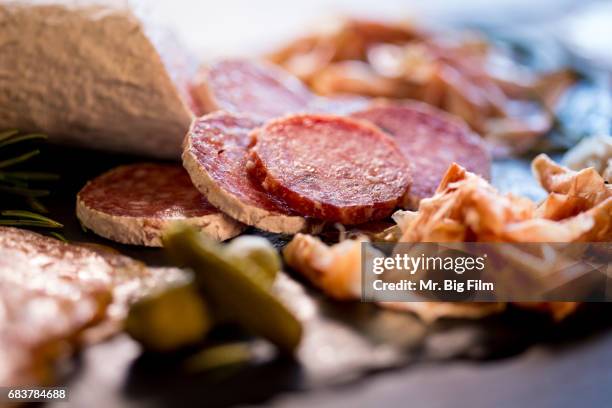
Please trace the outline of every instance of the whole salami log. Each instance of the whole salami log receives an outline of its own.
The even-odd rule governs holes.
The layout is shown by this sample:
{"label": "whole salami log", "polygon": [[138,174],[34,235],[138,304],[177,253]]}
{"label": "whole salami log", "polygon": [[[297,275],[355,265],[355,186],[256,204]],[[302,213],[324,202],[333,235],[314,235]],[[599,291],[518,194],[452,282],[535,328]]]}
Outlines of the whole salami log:
{"label": "whole salami log", "polygon": [[491,159],[482,139],[473,133],[463,121],[428,105],[418,102],[389,103],[377,102],[367,109],[352,114],[352,117],[368,120],[387,133],[393,136],[405,157],[409,160],[414,180],[409,194],[411,206],[415,207],[421,199],[432,196],[449,166],[454,162],[473,172],[486,178],[490,178]]}
{"label": "whole salami log", "polygon": [[171,222],[179,220],[199,227],[204,233],[217,240],[225,240],[237,235],[243,230],[243,226],[211,205],[193,185],[188,175],[181,166],[143,163],[118,167],[89,182],[77,195],[77,216],[83,225],[103,237],[122,243],[152,246],[162,246],[161,235],[164,228]]}
{"label": "whole salami log", "polygon": [[250,174],[260,182],[263,187],[298,213],[326,221],[334,221],[346,224],[355,224],[387,217],[398,205],[402,205],[411,182],[409,164],[391,137],[369,123],[339,116],[325,115],[293,115],[269,122],[253,132],[254,145],[250,153],[248,166]]}
{"label": "whole salami log", "polygon": [[242,115],[237,115],[218,111],[195,120],[185,140],[183,159],[184,166],[198,190],[215,206],[232,217],[244,223],[267,231],[283,233],[294,233],[304,230],[307,226],[306,220],[292,211],[285,205],[272,197],[248,176],[246,168],[249,140],[249,132],[256,127],[261,125],[261,121]]}
{"label": "whole salami log", "polygon": [[187,85],[197,69],[197,61],[181,48],[169,33],[147,22],[144,14],[137,17],[126,1],[81,0],[27,1],[0,0],[0,127],[47,133],[53,142],[165,158],[178,159],[181,149],[181,142],[189,126],[192,116],[189,106]]}

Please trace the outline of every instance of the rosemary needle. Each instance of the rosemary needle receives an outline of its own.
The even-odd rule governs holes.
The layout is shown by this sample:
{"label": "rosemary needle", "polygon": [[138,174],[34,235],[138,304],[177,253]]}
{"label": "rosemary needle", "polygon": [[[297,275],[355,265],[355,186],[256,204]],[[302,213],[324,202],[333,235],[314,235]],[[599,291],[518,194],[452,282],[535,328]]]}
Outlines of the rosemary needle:
{"label": "rosemary needle", "polygon": [[33,157],[39,154],[41,150],[37,149],[36,149],[16,157],[2,161],[0,161],[0,168],[5,168],[22,162],[28,160]]}
{"label": "rosemary needle", "polygon": [[57,180],[61,177],[57,174],[44,172],[31,172],[13,171],[9,172],[5,171],[0,173],[0,179],[9,180],[17,179],[21,180],[34,181],[52,181]]}
{"label": "rosemary needle", "polygon": [[27,197],[26,200],[31,209],[40,213],[49,213],[49,210],[37,199],[33,197]]}
{"label": "rosemary needle", "polygon": [[39,214],[32,212],[24,210],[6,210],[0,212],[0,215],[7,217],[18,217],[25,220],[21,221],[30,220],[46,223],[47,227],[58,228],[63,226],[62,224],[49,218]]}
{"label": "rosemary needle", "polygon": [[14,129],[10,129],[12,130],[8,130],[0,132],[0,141],[5,140],[17,134],[18,134],[18,130]]}
{"label": "rosemary needle", "polygon": [[31,227],[48,228],[60,228],[64,226],[62,224],[54,223],[58,225],[52,225],[46,222],[32,220],[14,219],[16,220],[6,219],[0,219],[0,225],[9,226],[15,226],[20,227],[27,226]]}
{"label": "rosemary needle", "polygon": [[61,234],[57,232],[53,231],[52,231],[47,234],[59,240],[64,242],[68,242],[68,240]]}
{"label": "rosemary needle", "polygon": [[[60,178],[57,174],[35,171],[10,171],[0,170],[0,198],[4,195],[19,197],[35,212],[24,210],[8,210],[0,211],[0,225],[22,227],[47,228],[62,228],[62,224],[40,214],[49,212],[46,208],[37,198],[50,195],[50,190],[31,188],[29,182],[56,180]],[[38,133],[19,134],[18,130],[10,130],[0,131],[0,152],[5,153],[12,151],[12,147],[24,142],[47,139],[46,135]],[[41,152],[38,148],[22,153],[16,153],[11,157],[0,160],[0,169],[4,169],[27,161]],[[64,240],[63,236],[52,232],[53,237]],[[11,146],[7,152],[6,146]]]}
{"label": "rosemary needle", "polygon": [[43,139],[47,139],[47,136],[43,134],[37,133],[30,133],[32,134],[27,134],[15,137],[11,137],[3,139],[0,139],[0,148],[10,145],[30,140]]}
{"label": "rosemary needle", "polygon": [[47,196],[50,194],[49,190],[37,189],[32,189],[20,187],[12,187],[0,185],[0,192],[4,192],[9,193],[16,195],[28,197],[42,197]]}
{"label": "rosemary needle", "polygon": [[28,187],[28,183],[22,180],[18,180],[11,179],[7,180],[4,180],[5,182],[10,184],[10,186],[15,187],[19,187],[26,188]]}

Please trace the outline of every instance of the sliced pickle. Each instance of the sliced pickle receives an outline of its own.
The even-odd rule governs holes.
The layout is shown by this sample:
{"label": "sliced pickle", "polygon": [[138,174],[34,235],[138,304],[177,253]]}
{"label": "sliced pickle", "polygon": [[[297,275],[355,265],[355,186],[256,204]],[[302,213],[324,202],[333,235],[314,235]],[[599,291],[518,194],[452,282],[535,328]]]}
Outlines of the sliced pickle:
{"label": "sliced pickle", "polygon": [[[261,336],[277,346],[281,351],[292,353],[300,342],[302,332],[301,324],[293,315],[268,289],[267,279],[259,274],[248,273],[243,270],[243,265],[232,261],[232,257],[225,253],[221,245],[204,237],[191,227],[178,223],[166,230],[163,239],[165,248],[176,261],[191,268],[195,274],[195,280],[204,296],[215,312],[225,316],[242,326],[253,334]],[[241,261],[251,264],[250,270],[261,269],[245,258]]]}
{"label": "sliced pickle", "polygon": [[125,329],[129,335],[143,345],[146,350],[161,352],[174,350],[184,346],[196,343],[204,339],[210,328],[212,323],[207,306],[193,283],[186,283],[146,297],[132,305],[125,322]]}
{"label": "sliced pickle", "polygon": [[262,237],[244,235],[234,239],[224,247],[225,252],[234,259],[240,260],[245,258],[257,264],[266,274],[269,281],[266,286],[270,287],[274,281],[278,272],[281,268],[281,261],[278,252],[268,240]]}
{"label": "sliced pickle", "polygon": [[202,372],[235,365],[239,365],[247,363],[251,360],[253,353],[247,343],[228,343],[206,348],[196,353],[185,360],[183,365],[186,370],[193,373],[198,372]]}

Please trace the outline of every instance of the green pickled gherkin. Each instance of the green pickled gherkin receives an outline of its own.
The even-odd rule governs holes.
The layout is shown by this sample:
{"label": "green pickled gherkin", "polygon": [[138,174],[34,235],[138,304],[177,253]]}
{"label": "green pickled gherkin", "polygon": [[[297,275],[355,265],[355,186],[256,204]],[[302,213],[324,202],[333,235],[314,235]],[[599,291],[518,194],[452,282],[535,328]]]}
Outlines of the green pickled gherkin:
{"label": "green pickled gherkin", "polygon": [[[226,253],[221,245],[206,238],[192,227],[177,222],[166,230],[163,237],[164,247],[177,262],[191,268],[194,272],[197,285],[216,315],[222,315],[239,324],[253,334],[261,336],[277,346],[283,352],[292,353],[299,344],[302,334],[302,326],[292,313],[269,291],[269,280],[257,265],[245,257],[239,264],[233,260],[234,256]],[[242,268],[248,263],[249,269],[260,273],[248,273]]]}
{"label": "green pickled gherkin", "polygon": [[249,343],[228,343],[205,348],[197,352],[186,359],[183,363],[183,367],[190,372],[202,372],[230,366],[243,364],[249,362],[253,357],[253,353],[248,344]]}
{"label": "green pickled gherkin", "polygon": [[207,306],[193,283],[186,283],[146,297],[132,305],[125,322],[125,331],[142,345],[147,350],[159,352],[171,351],[203,340],[211,327],[212,321]]}
{"label": "green pickled gherkin", "polygon": [[[268,280],[266,286],[271,287],[281,267],[281,262],[280,257],[277,251],[268,240],[262,237],[244,235],[236,238],[224,247],[225,253],[238,262],[242,261],[245,258],[254,263],[265,273]],[[248,262],[244,270],[249,274],[248,266]]]}

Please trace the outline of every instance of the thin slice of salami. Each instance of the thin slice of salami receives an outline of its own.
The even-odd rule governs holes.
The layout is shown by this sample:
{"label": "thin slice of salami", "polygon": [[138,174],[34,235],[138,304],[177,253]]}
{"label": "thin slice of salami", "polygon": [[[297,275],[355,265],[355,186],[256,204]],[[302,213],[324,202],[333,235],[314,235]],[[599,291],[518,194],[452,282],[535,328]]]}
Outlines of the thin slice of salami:
{"label": "thin slice of salami", "polygon": [[409,194],[411,206],[416,206],[421,199],[432,196],[450,164],[456,162],[468,170],[486,178],[490,178],[491,160],[489,154],[480,137],[473,133],[463,121],[426,104],[418,102],[384,103],[378,102],[367,109],[352,114],[353,117],[369,121],[393,136],[405,157],[409,160],[414,180]]}
{"label": "thin slice of salami", "polygon": [[348,114],[357,110],[365,109],[369,103],[369,98],[353,95],[342,95],[330,97],[316,96],[296,77],[281,68],[268,62],[245,59],[231,59],[220,61],[201,70],[197,77],[190,86],[190,94],[197,113],[201,115],[218,110],[236,114],[245,114],[261,120],[268,120],[292,113],[317,113]]}
{"label": "thin slice of salami", "polygon": [[347,224],[356,224],[387,217],[403,201],[411,182],[409,164],[391,137],[366,122],[338,116],[309,114],[289,116],[269,122],[252,133],[254,143],[249,158],[249,172],[258,180],[264,188],[301,214],[327,221],[335,221]]}
{"label": "thin slice of salami", "polygon": [[101,236],[121,243],[151,246],[162,246],[161,235],[164,228],[171,222],[180,220],[198,227],[206,234],[217,240],[225,240],[237,235],[243,230],[244,226],[218,210],[194,187],[188,175],[181,166],[149,163],[142,163],[117,167],[87,183],[77,196],[77,216],[83,225]]}
{"label": "thin slice of salami", "polygon": [[192,85],[192,96],[200,110],[200,114],[221,110],[238,114],[246,114],[263,120],[278,117],[288,113],[301,112],[307,111],[309,106],[315,97],[300,80],[275,65],[261,61],[232,59],[220,61],[202,70]]}
{"label": "thin slice of salami", "polygon": [[195,119],[184,142],[183,164],[190,176],[193,183],[198,189],[215,206],[241,222],[268,231],[282,233],[294,233],[305,230],[307,226],[306,220],[292,211],[285,205],[272,197],[248,176],[246,168],[249,142],[250,142],[249,131],[262,124],[259,120],[244,116],[220,111]]}

